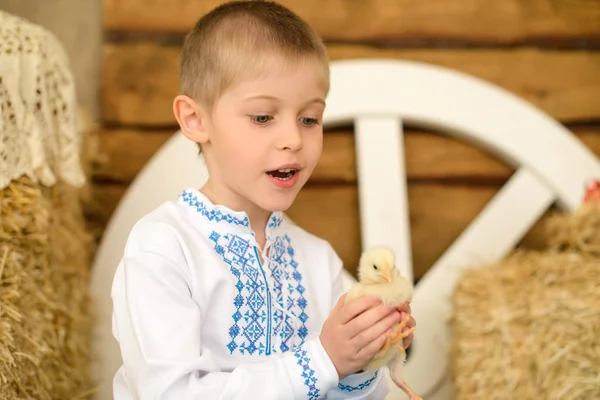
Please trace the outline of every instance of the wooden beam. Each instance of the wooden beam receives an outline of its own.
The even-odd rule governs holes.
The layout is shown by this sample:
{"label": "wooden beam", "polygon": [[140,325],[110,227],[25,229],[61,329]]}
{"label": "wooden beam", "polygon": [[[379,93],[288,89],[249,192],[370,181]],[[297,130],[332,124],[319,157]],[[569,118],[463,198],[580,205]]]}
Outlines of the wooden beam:
{"label": "wooden beam", "polygon": [[[486,42],[490,43],[509,44],[521,42],[569,40],[596,40],[600,38],[600,2],[587,0],[555,0],[550,3],[545,0],[506,0],[500,1],[472,0],[431,0],[425,1],[397,0],[348,1],[344,0],[281,0],[282,4],[288,7],[305,19],[327,40],[348,41],[396,41],[440,39],[477,43]],[[189,30],[202,15],[223,2],[222,0],[104,0],[105,25],[108,30],[120,32],[168,33],[182,35]]]}
{"label": "wooden beam", "polygon": [[[502,182],[509,178],[514,170],[483,150],[441,135],[412,130],[408,130],[405,135],[405,149],[407,176],[408,180],[420,180],[476,182]],[[101,152],[104,153],[106,161],[95,168],[94,175],[96,180],[127,183],[131,182],[151,156],[174,134],[175,130],[155,131],[118,129],[104,131],[99,135]],[[310,181],[318,183],[356,183],[356,159],[354,138],[351,129],[326,131],[324,137],[323,153]],[[574,134],[600,158],[600,127],[595,129],[575,130]]]}
{"label": "wooden beam", "polygon": [[[415,277],[421,277],[494,195],[500,186],[471,186],[415,183],[409,185],[410,222],[415,273]],[[299,195],[295,203],[287,213],[295,222],[308,231],[329,241],[339,254],[348,270],[355,273],[361,246],[357,190],[355,185],[337,185],[333,186],[307,186]],[[96,183],[94,187],[95,205],[88,214],[91,226],[97,237],[100,236],[109,218],[126,189],[127,185]],[[526,237],[521,246],[538,249],[543,243],[543,232],[541,222]]]}
{"label": "wooden beam", "polygon": [[[600,119],[600,53],[580,51],[555,51],[526,48],[499,50],[466,49],[462,50],[415,50],[385,49],[357,46],[329,46],[331,60],[359,58],[383,58],[412,60],[436,64],[461,71],[486,80],[506,89],[528,101],[562,122],[586,121]],[[172,111],[172,101],[178,90],[178,67],[180,48],[149,43],[129,43],[125,44],[105,44],[104,49],[104,62],[101,100],[104,123],[115,125],[156,126],[176,126]]]}

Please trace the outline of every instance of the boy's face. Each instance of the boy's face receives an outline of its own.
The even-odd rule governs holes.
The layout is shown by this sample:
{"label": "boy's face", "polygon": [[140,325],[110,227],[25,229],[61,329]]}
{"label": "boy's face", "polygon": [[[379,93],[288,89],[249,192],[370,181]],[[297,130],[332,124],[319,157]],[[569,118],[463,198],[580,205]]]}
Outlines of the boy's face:
{"label": "boy's face", "polygon": [[287,71],[282,71],[276,68],[263,74],[261,78],[241,81],[229,88],[215,103],[207,127],[209,138],[208,146],[204,146],[210,177],[209,183],[213,194],[218,195],[218,200],[231,207],[242,209],[256,206],[269,212],[286,210],[291,206],[296,196],[314,170],[322,151],[322,119],[325,106],[326,90],[322,87],[317,63],[307,62]]}

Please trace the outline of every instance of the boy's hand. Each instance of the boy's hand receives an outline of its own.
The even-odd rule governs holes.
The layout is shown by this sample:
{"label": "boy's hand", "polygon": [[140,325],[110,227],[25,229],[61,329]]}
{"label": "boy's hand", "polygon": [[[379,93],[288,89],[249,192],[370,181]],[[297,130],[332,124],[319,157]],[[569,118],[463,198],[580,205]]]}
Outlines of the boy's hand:
{"label": "boy's hand", "polygon": [[324,324],[320,336],[321,343],[335,366],[339,376],[340,380],[364,367],[383,346],[386,340],[388,331],[400,320],[400,313],[393,308],[382,304],[380,300],[369,297],[363,297],[352,301],[345,305],[345,294],[339,300]]}
{"label": "boy's hand", "polygon": [[[405,303],[395,308],[401,315],[400,319],[403,320],[407,314],[411,314],[411,308],[409,303]],[[411,333],[403,339],[403,346],[406,350],[412,343],[413,339],[413,333]],[[416,326],[416,321],[411,315],[410,320],[406,326],[403,330],[403,332],[408,330],[411,328]]]}

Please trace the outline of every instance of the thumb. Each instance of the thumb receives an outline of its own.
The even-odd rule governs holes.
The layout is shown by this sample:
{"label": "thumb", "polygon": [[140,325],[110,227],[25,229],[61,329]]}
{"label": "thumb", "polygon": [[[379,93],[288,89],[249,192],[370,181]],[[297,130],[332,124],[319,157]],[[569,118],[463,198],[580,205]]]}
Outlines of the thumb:
{"label": "thumb", "polygon": [[334,308],[334,310],[338,311],[340,309],[344,306],[347,293],[344,293],[338,300]]}

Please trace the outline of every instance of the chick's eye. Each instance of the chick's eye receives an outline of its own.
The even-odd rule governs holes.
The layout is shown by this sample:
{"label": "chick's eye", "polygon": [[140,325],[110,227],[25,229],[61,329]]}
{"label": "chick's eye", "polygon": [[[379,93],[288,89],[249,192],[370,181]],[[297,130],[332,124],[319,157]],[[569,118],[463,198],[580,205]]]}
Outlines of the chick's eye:
{"label": "chick's eye", "polygon": [[318,123],[318,121],[316,118],[302,117],[304,118],[300,118],[300,122],[304,125],[308,127],[319,124]]}
{"label": "chick's eye", "polygon": [[376,265],[373,265],[373,267],[376,271],[378,269]]}
{"label": "chick's eye", "polygon": [[258,124],[262,125],[267,123],[273,119],[273,117],[269,115],[252,115],[254,116],[250,116],[252,122]]}

